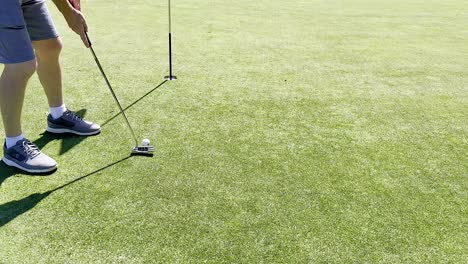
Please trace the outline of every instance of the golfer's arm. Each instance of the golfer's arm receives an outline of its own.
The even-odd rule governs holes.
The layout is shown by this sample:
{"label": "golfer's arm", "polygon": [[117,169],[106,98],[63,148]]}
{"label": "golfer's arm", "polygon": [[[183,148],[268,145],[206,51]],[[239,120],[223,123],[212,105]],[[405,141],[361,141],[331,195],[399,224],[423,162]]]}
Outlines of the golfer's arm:
{"label": "golfer's arm", "polygon": [[73,11],[73,7],[69,1],[67,0],[53,0],[54,3],[60,12],[66,17]]}

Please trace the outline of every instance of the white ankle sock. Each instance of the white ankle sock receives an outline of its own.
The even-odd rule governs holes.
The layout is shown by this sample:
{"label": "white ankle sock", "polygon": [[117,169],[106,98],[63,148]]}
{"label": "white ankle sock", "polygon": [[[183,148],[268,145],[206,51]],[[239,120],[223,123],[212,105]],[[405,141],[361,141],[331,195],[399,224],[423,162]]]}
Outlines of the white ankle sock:
{"label": "white ankle sock", "polygon": [[16,137],[6,137],[6,146],[7,148],[11,148],[13,146],[19,141],[25,138],[23,134],[20,135]]}
{"label": "white ankle sock", "polygon": [[56,107],[50,107],[49,109],[50,115],[51,113],[52,118],[56,119],[62,116],[63,113],[67,110],[65,106],[65,104],[60,105],[62,106]]}

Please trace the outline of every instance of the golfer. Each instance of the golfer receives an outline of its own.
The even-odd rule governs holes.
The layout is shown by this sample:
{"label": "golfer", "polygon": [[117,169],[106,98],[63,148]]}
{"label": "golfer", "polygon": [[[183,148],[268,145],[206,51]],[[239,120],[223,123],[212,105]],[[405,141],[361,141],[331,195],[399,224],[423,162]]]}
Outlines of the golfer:
{"label": "golfer", "polygon": [[[41,152],[35,144],[24,137],[21,125],[21,115],[26,85],[31,76],[36,72],[47,96],[50,113],[47,118],[47,131],[54,133],[72,133],[83,136],[94,135],[100,133],[100,126],[83,120],[67,108],[64,104],[60,64],[59,60],[62,44],[48,11],[44,0],[0,0],[0,63],[5,65],[0,80],[0,108],[6,136],[3,160],[8,166],[12,166],[31,173],[43,173],[53,171],[58,167],[56,161]],[[70,28],[80,36],[85,46],[90,47],[85,35],[87,29],[85,20],[80,10],[80,0],[53,0],[54,4],[63,15]]]}

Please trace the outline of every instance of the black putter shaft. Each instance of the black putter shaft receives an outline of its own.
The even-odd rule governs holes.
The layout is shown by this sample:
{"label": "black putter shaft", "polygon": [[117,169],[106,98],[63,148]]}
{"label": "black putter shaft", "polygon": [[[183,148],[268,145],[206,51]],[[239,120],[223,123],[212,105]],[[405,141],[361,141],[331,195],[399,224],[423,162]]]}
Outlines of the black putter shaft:
{"label": "black putter shaft", "polygon": [[98,67],[114,99],[120,110],[120,111],[124,118],[130,130],[135,141],[135,147],[137,147],[139,143],[139,142],[133,129],[121,105],[104,71],[100,63],[92,46],[92,44],[88,35],[86,31],[85,33],[88,43],[89,43],[91,52]]}

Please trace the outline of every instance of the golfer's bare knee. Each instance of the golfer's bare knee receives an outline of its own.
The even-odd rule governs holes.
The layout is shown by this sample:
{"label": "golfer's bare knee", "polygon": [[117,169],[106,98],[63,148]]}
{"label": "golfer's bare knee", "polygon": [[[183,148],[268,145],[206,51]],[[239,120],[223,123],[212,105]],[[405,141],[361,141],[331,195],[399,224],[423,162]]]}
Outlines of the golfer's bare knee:
{"label": "golfer's bare knee", "polygon": [[21,63],[11,64],[6,64],[4,70],[4,75],[8,76],[9,77],[20,79],[28,79],[35,73],[37,64],[36,59],[34,59],[29,61]]}
{"label": "golfer's bare knee", "polygon": [[37,41],[33,41],[33,46],[35,50],[37,56],[39,60],[42,59],[53,59],[58,58],[61,52],[63,46],[60,38],[55,38],[53,39]]}

